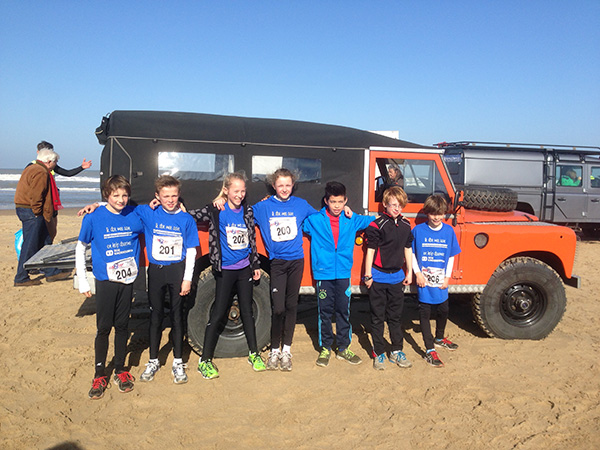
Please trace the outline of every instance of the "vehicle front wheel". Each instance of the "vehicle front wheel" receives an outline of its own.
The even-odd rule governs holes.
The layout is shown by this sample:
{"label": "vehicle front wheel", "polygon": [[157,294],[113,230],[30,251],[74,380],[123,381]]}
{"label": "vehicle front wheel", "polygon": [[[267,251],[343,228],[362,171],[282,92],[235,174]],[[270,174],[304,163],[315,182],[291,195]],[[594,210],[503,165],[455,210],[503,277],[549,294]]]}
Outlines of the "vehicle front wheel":
{"label": "vehicle front wheel", "polygon": [[[199,278],[197,292],[194,305],[189,310],[187,322],[187,334],[189,344],[196,353],[201,355],[206,327],[215,299],[215,289],[216,283],[210,267],[201,273]],[[234,357],[247,356],[249,351],[237,302],[237,295],[234,294],[232,306],[229,311],[226,324],[219,338],[215,351],[215,357]],[[258,347],[259,351],[268,345],[270,341],[271,317],[270,290],[270,276],[265,272],[261,270],[261,279],[258,286],[254,286],[252,306]]]}
{"label": "vehicle front wheel", "polygon": [[472,304],[474,316],[479,325],[489,336],[507,339],[542,339],[552,332],[561,319],[566,308],[566,296],[564,286],[559,276],[551,267],[536,259],[527,257],[518,257],[505,260],[496,270],[482,293],[475,296]]}

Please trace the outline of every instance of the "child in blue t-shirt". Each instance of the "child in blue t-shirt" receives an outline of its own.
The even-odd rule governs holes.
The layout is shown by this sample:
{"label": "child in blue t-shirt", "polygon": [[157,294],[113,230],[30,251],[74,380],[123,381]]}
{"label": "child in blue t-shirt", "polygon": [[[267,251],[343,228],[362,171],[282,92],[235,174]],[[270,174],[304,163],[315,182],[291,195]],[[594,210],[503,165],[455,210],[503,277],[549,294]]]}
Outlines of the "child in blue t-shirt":
{"label": "child in blue t-shirt", "polygon": [[196,247],[200,245],[196,224],[191,215],[184,212],[179,208],[180,181],[169,175],[164,175],[155,180],[155,197],[161,205],[154,209],[147,205],[138,206],[135,211],[142,220],[149,263],[148,270],[148,299],[151,312],[149,361],[140,377],[140,381],[152,381],[160,366],[158,356],[162,331],[165,297],[169,291],[170,307],[171,333],[174,357],[172,368],[173,380],[175,384],[187,383],[188,379],[182,357],[184,333],[183,299],[190,291],[196,256]]}
{"label": "child in blue t-shirt", "polygon": [[100,399],[108,386],[108,378],[105,373],[105,368],[111,329],[115,328],[114,347],[114,364],[115,368],[114,381],[121,393],[130,392],[133,388],[134,377],[124,368],[127,348],[129,318],[133,293],[133,283],[139,271],[139,257],[140,249],[138,237],[143,231],[142,224],[133,207],[127,205],[131,192],[131,186],[123,176],[117,175],[109,178],[103,185],[102,194],[108,203],[83,219],[76,250],[76,265],[80,291],[88,298],[92,296],[91,289],[86,277],[86,263],[85,259],[86,245],[91,244],[93,272],[96,282],[96,309],[97,332],[95,340],[95,374],[89,394],[90,399]]}
{"label": "child in blue t-shirt", "polygon": [[[418,287],[418,294],[420,317],[420,324],[426,349],[426,361],[434,367],[444,367],[434,348],[444,348],[452,351],[457,349],[458,345],[444,337],[449,310],[448,297],[448,286],[452,273],[454,258],[461,251],[453,228],[443,222],[447,208],[447,203],[443,196],[437,194],[427,197],[423,209],[428,218],[428,222],[416,225],[412,231],[414,237],[413,244],[413,269],[415,273]],[[432,315],[436,315],[436,323],[435,340],[432,334],[430,322]]]}
{"label": "child in blue t-shirt", "polygon": [[316,285],[319,315],[319,338],[320,354],[316,361],[317,366],[326,367],[329,363],[334,336],[332,328],[332,315],[335,315],[336,329],[337,358],[355,365],[362,362],[359,356],[350,350],[352,331],[350,320],[350,279],[353,262],[354,243],[357,232],[366,228],[376,217],[357,214],[344,215],[347,200],[346,187],[341,183],[333,181],[326,184],[324,201],[326,205],[316,214],[311,215],[304,221],[303,229],[311,238],[311,261],[313,277],[316,281]]}

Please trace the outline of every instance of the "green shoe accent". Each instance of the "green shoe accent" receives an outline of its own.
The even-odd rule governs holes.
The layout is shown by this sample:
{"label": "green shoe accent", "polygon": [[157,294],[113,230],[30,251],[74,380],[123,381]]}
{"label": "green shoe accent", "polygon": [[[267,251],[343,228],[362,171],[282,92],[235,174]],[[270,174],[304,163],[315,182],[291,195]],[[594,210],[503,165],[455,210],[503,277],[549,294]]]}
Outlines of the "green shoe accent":
{"label": "green shoe accent", "polygon": [[316,362],[316,365],[323,367],[324,367],[328,366],[331,354],[330,350],[324,347],[323,347]]}
{"label": "green shoe accent", "polygon": [[346,348],[346,349],[342,351],[337,353],[336,357],[338,358],[336,359],[344,360],[349,363],[355,365],[362,363],[362,361],[360,357],[352,352],[349,348]]}
{"label": "green shoe accent", "polygon": [[248,359],[248,363],[252,365],[254,371],[260,372],[266,370],[266,367],[264,362],[260,355],[257,353],[250,353]]}
{"label": "green shoe accent", "polygon": [[198,371],[202,374],[203,378],[207,379],[211,379],[218,378],[219,374],[216,365],[213,364],[212,359],[207,361],[200,361],[198,367]]}

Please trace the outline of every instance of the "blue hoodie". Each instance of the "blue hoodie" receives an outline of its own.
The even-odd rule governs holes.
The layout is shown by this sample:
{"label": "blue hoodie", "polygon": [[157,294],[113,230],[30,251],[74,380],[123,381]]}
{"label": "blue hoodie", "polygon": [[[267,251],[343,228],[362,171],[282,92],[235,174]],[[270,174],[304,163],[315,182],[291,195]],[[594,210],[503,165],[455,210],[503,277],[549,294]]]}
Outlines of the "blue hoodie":
{"label": "blue hoodie", "polygon": [[330,221],[324,206],[319,212],[306,218],[303,224],[303,231],[311,237],[311,262],[314,280],[321,280],[346,279],[350,278],[353,261],[354,243],[357,232],[366,228],[374,220],[376,216],[365,216],[354,213],[349,220],[343,212],[339,218],[339,229],[338,244],[336,249]]}

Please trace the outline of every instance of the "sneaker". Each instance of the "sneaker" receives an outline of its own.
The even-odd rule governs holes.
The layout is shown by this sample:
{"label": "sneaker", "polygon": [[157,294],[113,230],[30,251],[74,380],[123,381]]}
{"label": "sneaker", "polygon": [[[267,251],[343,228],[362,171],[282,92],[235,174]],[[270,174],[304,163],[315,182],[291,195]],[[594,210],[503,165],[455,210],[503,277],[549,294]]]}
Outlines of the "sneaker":
{"label": "sneaker", "polygon": [[374,358],[373,365],[374,369],[379,370],[384,370],[385,368],[385,364],[386,358],[385,353],[382,353]]}
{"label": "sneaker", "polygon": [[160,365],[158,362],[150,361],[146,364],[146,368],[144,371],[140,376],[140,381],[144,382],[148,382],[153,380],[155,375],[158,371],[160,369]]}
{"label": "sneaker", "polygon": [[392,351],[389,358],[389,361],[395,364],[399,367],[404,368],[409,368],[413,365],[412,364],[406,357],[405,353],[401,351]]}
{"label": "sneaker", "polygon": [[426,362],[435,367],[438,368],[444,367],[444,363],[440,360],[435,350],[431,350],[433,351],[428,351],[425,357]]}
{"label": "sneaker", "polygon": [[288,352],[283,352],[281,353],[280,362],[280,370],[285,371],[291,371],[292,369],[292,363],[291,358],[292,360],[292,355]]}
{"label": "sneaker", "polygon": [[183,384],[188,382],[188,378],[186,373],[185,370],[187,367],[187,365],[182,363],[177,363],[179,364],[175,364],[172,366],[173,382],[176,384]]}
{"label": "sneaker", "polygon": [[207,379],[211,379],[218,378],[219,376],[218,370],[216,366],[211,359],[207,361],[200,361],[198,367],[198,371],[202,374],[203,378]]}
{"label": "sneaker", "polygon": [[324,367],[328,366],[331,354],[330,350],[324,347],[323,347],[316,361],[316,365],[319,366]]}
{"label": "sneaker", "polygon": [[278,370],[279,368],[281,354],[279,351],[275,351],[271,350],[269,353],[266,365],[266,369],[269,370]]}
{"label": "sneaker", "polygon": [[91,388],[88,395],[90,399],[99,399],[103,397],[105,390],[109,388],[111,384],[108,384],[108,377],[104,376],[98,377],[93,379]]}
{"label": "sneaker", "polygon": [[114,382],[118,387],[119,391],[123,393],[127,393],[133,390],[134,385],[133,381],[136,379],[127,371],[119,373],[115,373],[113,378]]}
{"label": "sneaker", "polygon": [[336,355],[337,359],[344,360],[353,365],[357,365],[361,363],[362,363],[362,361],[360,357],[354,353],[348,348],[346,348],[346,349],[342,351],[338,351]]}
{"label": "sneaker", "polygon": [[266,367],[264,362],[261,356],[257,353],[250,353],[248,359],[248,363],[252,365],[253,370],[257,372],[265,371]]}
{"label": "sneaker", "polygon": [[440,348],[444,348],[451,351],[457,350],[458,346],[458,345],[445,338],[441,339],[435,339],[434,344],[435,346]]}

